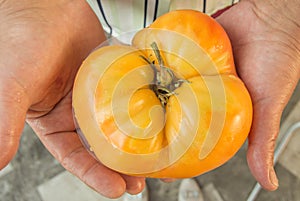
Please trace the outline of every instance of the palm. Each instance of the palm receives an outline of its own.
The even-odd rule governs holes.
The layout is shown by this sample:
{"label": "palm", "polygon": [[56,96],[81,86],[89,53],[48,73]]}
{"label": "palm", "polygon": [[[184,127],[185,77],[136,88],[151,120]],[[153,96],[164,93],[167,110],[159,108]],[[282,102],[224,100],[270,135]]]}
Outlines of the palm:
{"label": "palm", "polygon": [[291,40],[288,35],[276,27],[280,25],[273,24],[270,20],[264,21],[259,14],[255,13],[250,7],[251,5],[246,2],[242,2],[220,16],[218,20],[223,26],[231,38],[237,70],[240,76],[245,83],[251,95],[253,101],[254,115],[253,123],[249,138],[249,147],[247,157],[250,169],[257,180],[261,183],[263,187],[269,190],[273,190],[277,187],[272,182],[276,183],[276,179],[273,174],[273,154],[275,142],[279,127],[281,114],[299,78],[299,74],[296,67],[300,62]]}
{"label": "palm", "polygon": [[[0,76],[2,84],[0,84],[0,111],[7,115],[3,117],[0,127],[0,137],[1,157],[0,168],[6,165],[15,154],[25,118],[35,131],[49,151],[61,162],[64,167],[76,175],[90,186],[106,196],[113,197],[118,196],[124,192],[125,188],[130,192],[135,193],[143,188],[143,179],[120,175],[110,170],[99,163],[84,149],[76,133],[72,117],[71,98],[72,85],[78,68],[83,60],[93,48],[99,44],[104,38],[103,32],[95,16],[88,6],[84,1],[55,1],[51,2],[31,1],[30,6],[22,5],[21,9],[6,16],[7,23],[0,23],[0,41],[6,41],[0,48]],[[2,5],[5,9],[6,2]]]}

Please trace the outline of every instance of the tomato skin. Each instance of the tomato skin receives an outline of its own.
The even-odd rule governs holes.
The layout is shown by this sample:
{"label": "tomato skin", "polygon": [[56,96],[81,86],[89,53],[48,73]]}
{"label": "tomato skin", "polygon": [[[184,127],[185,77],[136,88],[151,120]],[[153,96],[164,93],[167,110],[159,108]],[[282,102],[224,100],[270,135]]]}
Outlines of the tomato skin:
{"label": "tomato skin", "polygon": [[[232,74],[236,74],[232,52],[232,49],[230,41],[224,29],[214,19],[209,16],[194,10],[180,10],[171,12],[164,15],[159,18],[149,26],[149,28],[160,29],[164,29],[178,33],[182,34],[189,38],[198,44],[211,58],[214,62],[217,67],[220,74],[228,73]],[[183,47],[179,47],[179,49]]]}
{"label": "tomato skin", "polygon": [[[164,177],[177,178],[192,177],[204,173],[221,165],[234,155],[244,142],[250,127],[249,122],[251,122],[252,106],[250,101],[242,101],[245,100],[250,99],[249,95],[242,82],[234,76],[230,75],[222,75],[221,78],[224,83],[226,96],[226,107],[219,110],[212,111],[211,103],[211,99],[219,99],[210,95],[207,85],[213,86],[218,78],[213,76],[203,77],[195,77],[190,80],[193,90],[198,92],[196,95],[199,102],[200,119],[197,134],[193,142],[190,147],[180,160],[164,170],[147,175],[147,176],[160,178]],[[205,141],[212,120],[212,113],[219,115],[223,113],[226,113],[224,124],[221,135],[213,149],[206,157],[200,159],[201,148]],[[166,132],[168,143],[175,139],[178,132],[178,122],[181,118],[180,106],[178,104],[177,97],[171,97],[169,103],[169,107],[167,107],[167,119],[171,119],[165,127],[170,131]],[[179,94],[186,96],[182,91]]]}
{"label": "tomato skin", "polygon": [[[181,10],[168,13],[157,19],[153,24],[137,33],[133,39],[132,46],[114,46],[102,47],[91,54],[83,64],[76,78],[74,86],[73,102],[74,114],[85,139],[96,157],[104,164],[110,168],[125,174],[158,178],[180,178],[197,176],[213,169],[225,163],[235,154],[245,141],[250,130],[252,119],[252,105],[251,98],[243,82],[238,78],[235,70],[230,42],[224,30],[214,19],[198,11],[186,10]],[[168,91],[158,92],[156,79],[158,70],[162,73],[162,67],[170,68],[168,80],[175,77],[178,82],[168,95]],[[153,42],[158,46],[159,52],[152,47]],[[166,102],[162,102],[167,94]],[[157,57],[158,52],[161,58]]]}

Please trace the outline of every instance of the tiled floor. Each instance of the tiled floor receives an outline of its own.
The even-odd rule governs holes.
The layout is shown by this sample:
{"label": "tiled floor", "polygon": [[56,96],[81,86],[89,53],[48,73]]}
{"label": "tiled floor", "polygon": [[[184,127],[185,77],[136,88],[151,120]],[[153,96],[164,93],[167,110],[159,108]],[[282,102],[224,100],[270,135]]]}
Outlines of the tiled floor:
{"label": "tiled floor", "polygon": [[[111,201],[102,197],[86,186],[73,176],[64,170],[60,165],[48,152],[43,146],[28,126],[26,126],[21,141],[21,145],[17,154],[13,161],[4,169],[0,173],[0,201],[103,201]],[[230,161],[221,167],[215,170],[196,178],[204,192],[205,201],[245,201],[256,182],[250,174],[245,157],[246,155],[246,144]],[[280,182],[280,186],[278,190],[274,192],[268,192],[261,190],[256,200],[259,201],[300,201],[300,150],[299,146],[300,136],[300,130],[297,130],[287,147],[281,156],[275,168],[278,174]],[[177,194],[180,181],[168,184],[155,179],[148,179],[147,182],[149,188],[151,201],[177,201]],[[281,137],[286,132],[287,128],[295,122],[300,120],[300,88],[298,84],[297,92],[294,95],[283,116]],[[122,199],[118,199],[114,201],[119,201]]]}
{"label": "tiled floor", "polygon": [[[42,184],[37,187],[39,193],[43,201],[57,201],[61,200],[68,201],[68,200],[73,201],[82,201],[86,200],[91,201],[113,201],[110,199],[108,199],[99,195],[99,194],[92,190],[84,184],[78,179],[74,176],[68,172],[64,171],[48,181]],[[120,201],[120,199],[113,199],[116,201]]]}

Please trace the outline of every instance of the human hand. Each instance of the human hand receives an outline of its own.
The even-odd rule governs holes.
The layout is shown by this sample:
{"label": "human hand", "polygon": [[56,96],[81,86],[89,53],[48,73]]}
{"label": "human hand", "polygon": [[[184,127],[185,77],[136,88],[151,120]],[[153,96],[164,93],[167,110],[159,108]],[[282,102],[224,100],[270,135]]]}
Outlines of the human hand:
{"label": "human hand", "polygon": [[291,95],[300,77],[300,43],[299,39],[300,31],[300,15],[297,9],[300,4],[295,0],[287,2],[270,0],[270,1],[245,0],[232,7],[217,18],[228,34],[232,43],[236,66],[239,75],[245,83],[252,97],[254,113],[252,128],[250,132],[247,158],[249,167],[256,180],[267,190],[275,190],[278,186],[278,181],[273,166],[273,157],[275,144],[279,129],[281,114]]}
{"label": "human hand", "polygon": [[85,149],[76,134],[72,116],[71,99],[71,94],[74,78],[78,68],[83,60],[90,52],[94,48],[105,39],[103,31],[96,17],[88,5],[84,0],[77,1],[65,0],[46,1],[42,0],[10,1],[0,0],[0,111],[1,115],[0,132],[0,169],[7,165],[15,154],[17,150],[21,133],[26,119],[45,146],[64,167],[94,189],[107,197],[118,197],[126,191],[133,194],[140,192],[145,185],[144,178],[139,178],[121,175],[105,167],[94,159]]}

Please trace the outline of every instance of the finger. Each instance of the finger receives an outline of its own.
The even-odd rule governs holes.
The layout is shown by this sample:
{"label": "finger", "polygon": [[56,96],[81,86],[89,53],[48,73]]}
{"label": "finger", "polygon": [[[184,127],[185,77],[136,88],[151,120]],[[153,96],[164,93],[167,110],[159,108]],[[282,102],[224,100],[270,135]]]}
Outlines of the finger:
{"label": "finger", "polygon": [[119,197],[124,193],[126,188],[126,184],[123,178],[117,173],[107,168],[97,161],[88,153],[75,132],[67,132],[63,133],[56,133],[47,135],[41,138],[41,141],[45,144],[47,148],[62,165],[65,169],[72,173],[89,186],[104,196],[110,198],[115,198]]}
{"label": "finger", "polygon": [[0,170],[6,166],[12,159],[16,153],[18,148],[21,134],[24,127],[26,112],[29,106],[28,101],[25,94],[23,89],[19,85],[12,81],[9,81],[0,75],[1,79],[0,80],[0,113],[1,117],[0,126]]}
{"label": "finger", "polygon": [[73,121],[71,105],[71,92],[65,98],[60,101],[53,110],[46,115],[38,118],[28,119],[27,120],[39,137],[45,146],[57,160],[61,163],[64,168],[76,176],[96,191],[105,196],[111,198],[116,198],[121,196],[126,191],[126,185],[125,181],[121,176],[121,175],[106,167],[100,163],[88,152],[79,139],[78,135],[75,131],[75,127]]}
{"label": "finger", "polygon": [[140,193],[144,188],[145,186],[145,178],[143,177],[136,177],[122,174],[121,176],[122,176],[126,183],[126,192],[133,195]]}
{"label": "finger", "polygon": [[275,172],[273,166],[274,148],[279,129],[280,121],[282,110],[281,106],[273,104],[271,101],[263,100],[254,105],[254,112],[253,125],[249,137],[249,144],[247,153],[247,157],[249,168],[253,175],[256,179],[261,185],[264,189],[272,191],[278,189],[278,180]]}

